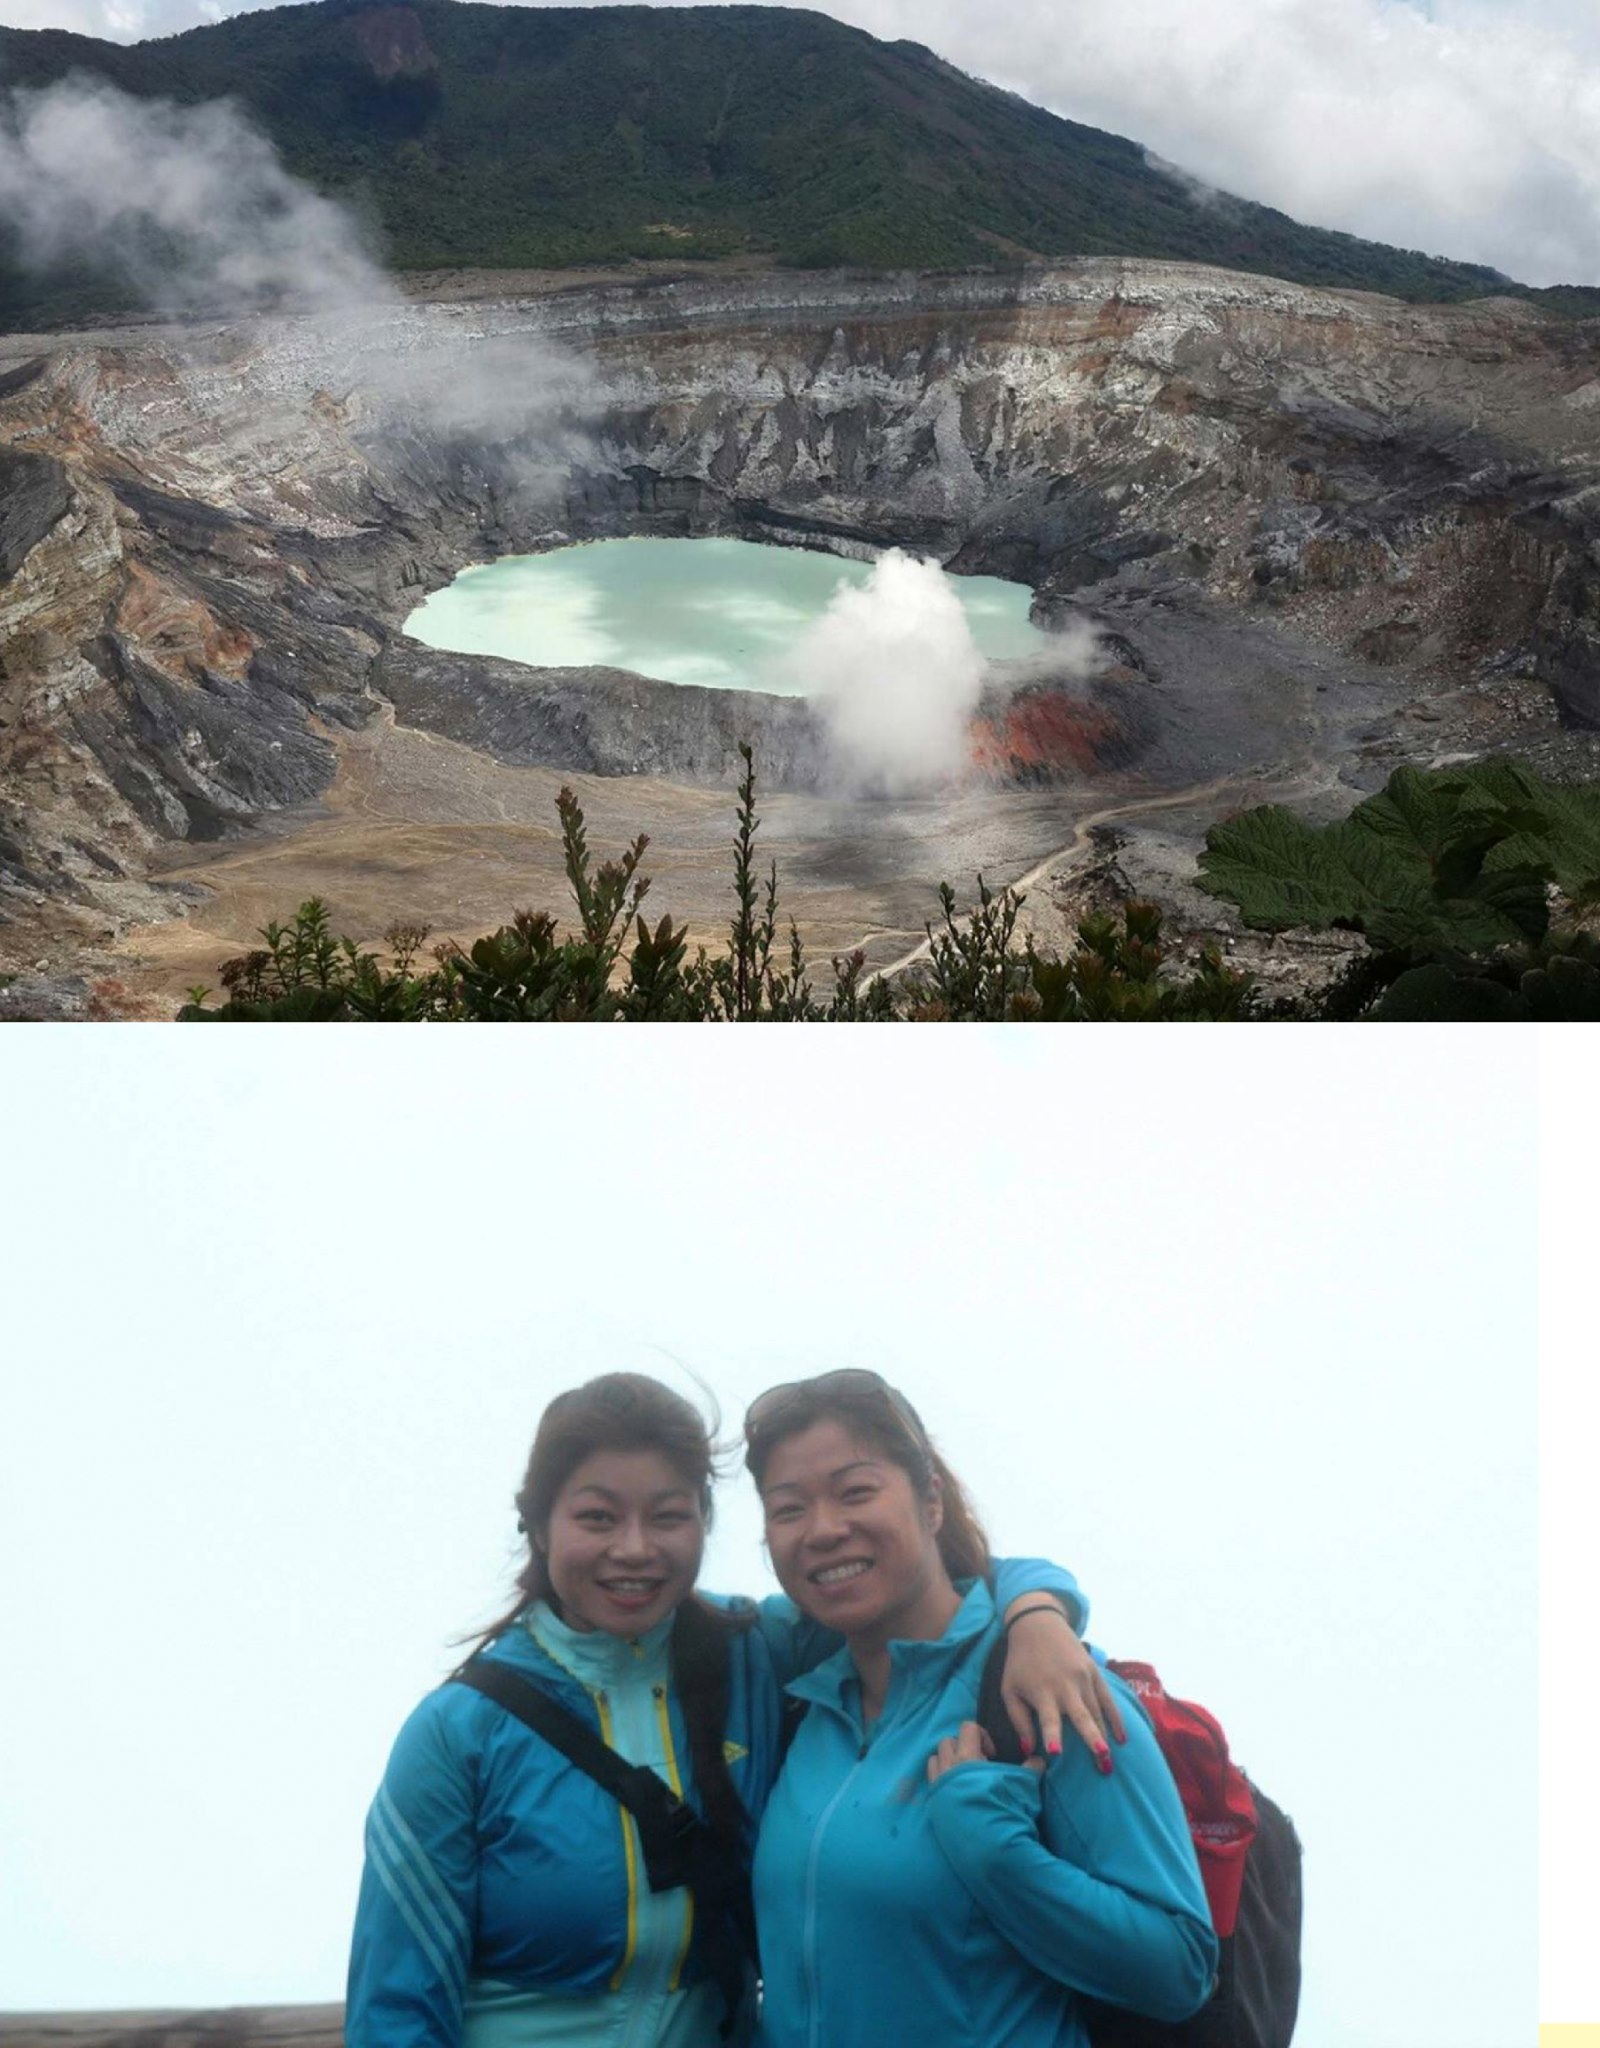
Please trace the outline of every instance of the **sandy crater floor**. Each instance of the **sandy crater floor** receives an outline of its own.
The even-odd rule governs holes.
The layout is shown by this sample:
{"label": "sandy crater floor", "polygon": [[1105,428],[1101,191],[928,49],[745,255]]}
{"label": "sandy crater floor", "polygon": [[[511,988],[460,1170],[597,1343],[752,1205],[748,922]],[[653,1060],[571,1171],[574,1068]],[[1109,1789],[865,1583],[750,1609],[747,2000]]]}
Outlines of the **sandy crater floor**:
{"label": "sandy crater floor", "polygon": [[[499,764],[472,749],[384,720],[357,734],[339,734],[340,768],[323,807],[284,822],[272,836],[198,852],[189,846],[162,870],[163,880],[198,885],[208,894],[185,917],[128,932],[112,970],[136,998],[177,1002],[197,982],[214,987],[220,962],[259,944],[259,928],[315,893],[328,901],[335,929],[380,949],[383,931],[401,914],[431,926],[431,940],[470,940],[524,908],[570,908],[554,800],[563,784],[571,784],[583,806],[595,862],[647,831],[648,914],[688,922],[692,944],[723,945],[730,916],[735,793],[650,778],[596,777]],[[886,966],[914,949],[938,907],[938,883],[947,877],[965,901],[979,869],[992,884],[1019,878],[1070,845],[1080,821],[1143,799],[1132,788],[1120,797],[1102,784],[1095,789],[980,790],[914,802],[847,802],[783,792],[759,798],[761,862],[778,861],[781,918],[795,917],[817,980],[826,980],[830,954],[862,945],[872,966]]]}

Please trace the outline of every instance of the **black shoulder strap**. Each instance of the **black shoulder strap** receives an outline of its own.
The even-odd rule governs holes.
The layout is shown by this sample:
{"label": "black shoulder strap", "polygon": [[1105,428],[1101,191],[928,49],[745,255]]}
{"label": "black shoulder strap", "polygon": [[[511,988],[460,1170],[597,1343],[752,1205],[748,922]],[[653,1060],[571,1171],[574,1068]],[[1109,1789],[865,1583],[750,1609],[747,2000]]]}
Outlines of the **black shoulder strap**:
{"label": "black shoulder strap", "polygon": [[801,1723],[805,1718],[810,1704],[807,1700],[785,1693],[781,1699],[777,1755],[780,1767],[786,1757]]}
{"label": "black shoulder strap", "polygon": [[693,1851],[710,1831],[697,1813],[648,1766],[631,1764],[608,1745],[595,1730],[548,1696],[540,1687],[496,1661],[475,1657],[452,1674],[452,1679],[483,1694],[527,1726],[620,1802],[637,1820],[650,1889],[669,1889],[692,1882]]}
{"label": "black shoulder strap", "polygon": [[997,1761],[1016,1764],[1022,1761],[1021,1745],[1002,1697],[1002,1684],[1007,1651],[1007,1637],[1002,1633],[992,1646],[985,1660],[980,1682],[976,1719],[993,1742]]}
{"label": "black shoulder strap", "polygon": [[748,1961],[755,1949],[747,1873],[732,1866],[710,1826],[649,1767],[628,1763],[589,1725],[551,1699],[540,1687],[496,1661],[475,1656],[450,1676],[500,1705],[611,1794],[637,1821],[648,1881],[653,1892],[688,1885],[694,1894],[697,1921],[704,1926],[709,1968],[723,1995],[726,2011],[718,2032],[726,2039],[732,2034],[747,1991]]}

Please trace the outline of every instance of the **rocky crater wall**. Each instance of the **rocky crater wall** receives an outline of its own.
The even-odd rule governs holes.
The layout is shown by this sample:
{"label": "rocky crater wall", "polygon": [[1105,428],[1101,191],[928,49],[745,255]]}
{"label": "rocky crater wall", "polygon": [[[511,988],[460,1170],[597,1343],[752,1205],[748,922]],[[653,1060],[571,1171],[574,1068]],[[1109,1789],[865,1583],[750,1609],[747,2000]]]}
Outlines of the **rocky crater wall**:
{"label": "rocky crater wall", "polygon": [[[359,338],[314,320],[0,341],[0,887],[13,914],[115,926],[168,909],[150,878],[165,845],[260,829],[315,802],[335,773],[341,734],[385,714],[510,761],[699,781],[731,780],[741,737],[758,745],[769,780],[804,787],[826,771],[822,735],[804,703],[666,686],[611,671],[540,671],[422,649],[399,631],[413,604],[471,560],[619,533],[728,534],[865,555],[895,544],[1033,584],[1041,618],[1095,623],[1108,651],[1103,674],[987,704],[974,732],[975,770],[996,780],[1132,774],[1159,788],[1293,756],[1382,761],[1416,749],[1405,719],[1419,698],[1454,704],[1498,675],[1535,678],[1570,729],[1600,727],[1600,335],[1505,302],[1426,310],[1183,266],[1100,262],[1016,275],[695,281],[401,309]],[[482,420],[437,401],[488,361],[497,367]],[[1475,709],[1451,735],[1468,751],[1501,737]],[[374,348],[421,381],[364,376]],[[576,394],[549,351],[588,366]]]}

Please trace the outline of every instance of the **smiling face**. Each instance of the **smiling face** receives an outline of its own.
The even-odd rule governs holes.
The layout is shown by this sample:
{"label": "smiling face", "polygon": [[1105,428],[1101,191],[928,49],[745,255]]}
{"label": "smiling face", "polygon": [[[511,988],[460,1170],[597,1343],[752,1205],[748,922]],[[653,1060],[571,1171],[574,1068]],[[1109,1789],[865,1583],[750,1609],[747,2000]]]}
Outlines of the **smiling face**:
{"label": "smiling face", "polygon": [[563,1617],[572,1628],[637,1638],[667,1616],[694,1587],[705,1539],[705,1523],[697,1492],[660,1451],[598,1451],[576,1467],[558,1493],[540,1542],[551,1586]]}
{"label": "smiling face", "polygon": [[824,1419],[776,1443],[767,1459],[762,1487],[767,1539],[774,1568],[786,1593],[811,1616],[842,1633],[855,1645],[898,1639],[930,1639],[941,1634],[959,1602],[936,1548],[941,1512],[938,1496],[919,1497],[907,1472],[868,1438],[838,1420]]}

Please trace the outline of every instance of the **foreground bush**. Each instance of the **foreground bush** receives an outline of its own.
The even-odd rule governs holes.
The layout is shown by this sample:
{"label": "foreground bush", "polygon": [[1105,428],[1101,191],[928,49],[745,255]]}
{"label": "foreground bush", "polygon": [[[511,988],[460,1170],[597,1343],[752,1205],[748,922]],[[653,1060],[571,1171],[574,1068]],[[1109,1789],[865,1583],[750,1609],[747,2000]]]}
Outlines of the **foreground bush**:
{"label": "foreground bush", "polygon": [[262,947],[225,963],[219,973],[226,999],[213,1006],[209,989],[193,989],[183,1022],[478,1021],[1137,1021],[1228,1019],[1244,1015],[1252,984],[1209,952],[1187,980],[1162,979],[1161,915],[1154,905],[1129,902],[1121,922],[1089,918],[1078,927],[1079,947],[1065,962],[1048,959],[1014,937],[1023,897],[980,884],[977,908],[959,919],[950,886],[941,886],[941,922],[927,927],[929,956],[893,984],[867,973],[863,952],[831,957],[825,989],[814,989],[799,932],[791,920],[780,948],[777,867],[757,875],[754,767],[746,746],[733,849],[734,910],[725,954],[688,953],[686,929],[665,916],[652,926],[641,911],[650,883],[641,866],[648,841],[641,835],[619,859],[592,865],[581,807],[569,789],[558,797],[565,869],[577,920],[566,937],[550,911],[517,911],[508,925],[466,947],[436,946],[425,970],[418,965],[428,932],[399,924],[386,933],[387,960],[332,932],[325,904],[311,898],[289,924],[264,927]]}
{"label": "foreground bush", "polygon": [[1078,924],[1074,951],[1059,961],[1016,939],[1022,897],[978,883],[977,906],[958,917],[953,889],[941,885],[939,921],[927,925],[928,957],[891,983],[869,974],[861,951],[834,957],[817,988],[792,919],[780,939],[778,871],[758,872],[755,773],[746,747],[733,846],[733,910],[725,953],[689,952],[686,927],[644,918],[643,835],[617,859],[592,864],[582,810],[570,789],[557,798],[565,866],[575,917],[566,931],[549,910],[525,911],[469,948],[442,944],[419,965],[427,931],[400,924],[386,934],[387,959],[334,934],[321,901],[305,902],[289,925],[267,925],[261,948],[224,964],[220,1004],[199,988],[180,1014],[185,1021],[1217,1021],[1254,1020],[1503,1021],[1600,1020],[1600,943],[1579,928],[1551,928],[1552,896],[1578,911],[1600,900],[1600,787],[1555,787],[1509,759],[1438,771],[1401,770],[1341,822],[1315,829],[1279,806],[1262,806],[1212,828],[1199,861],[1199,887],[1233,903],[1257,930],[1353,928],[1368,942],[1339,978],[1314,995],[1268,1002],[1212,949],[1184,976],[1169,972],[1159,909],[1136,899]]}
{"label": "foreground bush", "polygon": [[1552,895],[1579,912],[1600,900],[1600,787],[1550,785],[1517,760],[1497,759],[1444,770],[1401,769],[1341,822],[1314,829],[1280,806],[1261,806],[1211,829],[1200,857],[1199,887],[1236,904],[1247,924],[1265,930],[1346,928],[1362,933],[1369,945],[1339,980],[1311,1001],[1285,1005],[1277,1014],[1396,1021],[1600,1021],[1600,955],[1593,939],[1579,928],[1551,929]]}

